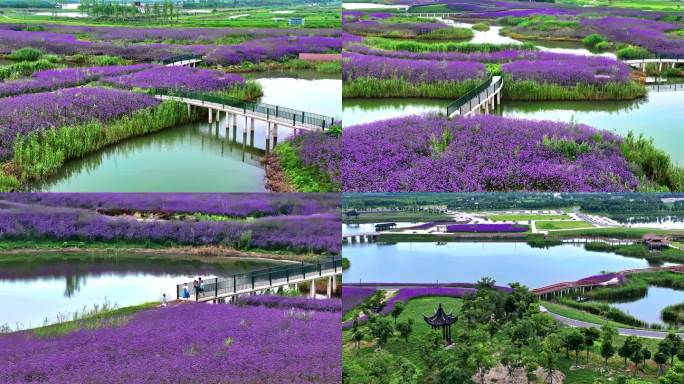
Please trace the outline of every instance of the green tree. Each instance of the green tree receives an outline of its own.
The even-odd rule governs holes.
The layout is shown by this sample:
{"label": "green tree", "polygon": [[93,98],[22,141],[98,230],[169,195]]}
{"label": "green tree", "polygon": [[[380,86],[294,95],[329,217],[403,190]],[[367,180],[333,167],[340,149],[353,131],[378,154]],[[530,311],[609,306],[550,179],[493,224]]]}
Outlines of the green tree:
{"label": "green tree", "polygon": [[360,344],[362,340],[363,340],[365,336],[365,332],[363,329],[357,328],[353,330],[352,336],[352,340],[354,341],[357,352],[360,348]]}
{"label": "green tree", "polygon": [[582,334],[584,339],[584,343],[586,351],[587,365],[589,364],[589,356],[590,350],[593,346],[596,340],[600,337],[600,333],[598,329],[591,327],[586,328],[582,328]]}
{"label": "green tree", "polygon": [[477,343],[469,348],[467,352],[468,356],[468,360],[470,364],[474,367],[478,376],[480,380],[480,384],[484,384],[484,377],[489,370],[496,364],[492,356],[492,352],[489,347],[483,343]]}
{"label": "green tree", "polygon": [[681,362],[676,364],[669,369],[667,373],[659,378],[659,384],[684,384],[684,366]]}
{"label": "green tree", "polygon": [[401,357],[389,381],[390,384],[418,384],[421,374],[421,370],[416,367],[410,360],[404,357]]}
{"label": "green tree", "polygon": [[547,378],[550,384],[553,384],[553,372],[555,371],[559,361],[559,353],[562,347],[563,343],[562,337],[556,333],[551,333],[546,337],[542,343],[542,348],[539,357],[539,364],[547,370]]}
{"label": "green tree", "polygon": [[377,340],[378,347],[381,348],[385,345],[387,341],[393,334],[393,329],[392,325],[388,319],[383,317],[378,317],[368,323],[371,335]]}
{"label": "green tree", "polygon": [[669,333],[664,340],[667,340],[668,342],[670,361],[671,368],[674,364],[674,357],[678,355],[682,351],[683,347],[683,343],[681,338],[677,334],[673,333]]}
{"label": "green tree", "polygon": [[580,350],[584,347],[584,337],[582,333],[579,329],[575,328],[571,328],[569,332],[564,335],[564,343],[567,349],[575,352],[575,368],[579,367],[579,354]]}
{"label": "green tree", "polygon": [[408,343],[408,339],[411,333],[412,333],[414,321],[410,318],[403,322],[399,322],[399,323],[395,325],[396,330],[397,330],[402,338],[404,338],[405,342]]}
{"label": "green tree", "polygon": [[391,316],[393,317],[395,325],[396,325],[397,319],[401,314],[405,308],[405,304],[401,301],[397,301],[394,306],[394,307],[391,312]]}
{"label": "green tree", "polygon": [[658,372],[658,376],[662,375],[663,371],[663,365],[667,363],[669,358],[669,356],[661,351],[660,349],[658,352],[656,352],[653,358],[654,362],[656,362],[657,363],[659,367]]}
{"label": "green tree", "polygon": [[603,357],[604,361],[604,369],[607,370],[608,366],[608,361],[615,353],[616,352],[614,347],[612,344],[612,340],[608,339],[604,339],[602,342],[601,347],[601,356]]}

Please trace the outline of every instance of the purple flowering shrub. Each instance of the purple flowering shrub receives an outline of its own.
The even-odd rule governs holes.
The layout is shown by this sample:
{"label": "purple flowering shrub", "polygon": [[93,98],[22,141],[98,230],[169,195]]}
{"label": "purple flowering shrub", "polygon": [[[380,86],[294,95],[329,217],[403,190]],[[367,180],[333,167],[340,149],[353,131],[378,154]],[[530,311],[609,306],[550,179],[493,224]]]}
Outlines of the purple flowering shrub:
{"label": "purple flowering shrub", "polygon": [[122,66],[84,67],[66,68],[47,70],[36,72],[32,75],[32,78],[6,82],[0,82],[0,98],[3,97],[30,93],[50,91],[82,85],[100,78],[106,76],[120,75],[143,70],[153,66],[150,64],[134,64],[136,65]]}
{"label": "purple flowering shrub", "polygon": [[549,83],[570,86],[581,84],[603,85],[609,83],[626,83],[630,81],[630,70],[627,65],[610,58],[581,56],[574,57],[562,60],[520,60],[501,65],[503,72],[509,75],[512,80],[531,80],[541,83]]}
{"label": "purple flowering shrub", "polygon": [[13,143],[18,136],[25,136],[33,132],[39,132],[54,128],[81,124],[96,120],[104,122],[127,115],[131,115],[134,111],[158,105],[159,101],[152,96],[120,90],[97,88],[70,88],[51,92],[30,94],[11,97],[1,99],[0,106],[0,160],[5,159],[11,156]]}
{"label": "purple flowering shrub", "polygon": [[213,91],[222,90],[244,84],[246,79],[238,75],[213,70],[178,66],[162,67],[164,66],[156,66],[145,70],[127,74],[107,77],[104,82],[121,87],[132,88],[159,88],[182,89],[201,91]]}
{"label": "purple flowering shrub", "polygon": [[347,312],[361,304],[364,300],[371,296],[376,292],[375,288],[348,286],[343,285],[342,290],[342,309],[343,313]]}
{"label": "purple flowering shrub", "polygon": [[475,62],[469,62],[401,59],[396,58],[348,53],[343,53],[343,77],[345,81],[363,78],[388,79],[403,79],[412,83],[432,83],[449,81],[458,82],[485,77],[485,68],[483,64]]}
{"label": "purple flowering shrub", "polygon": [[[412,116],[347,127],[342,138],[342,158],[343,192],[446,191],[503,191],[508,190],[621,191],[637,189],[638,181],[620,149],[621,140],[619,136],[583,125],[576,125],[557,122],[506,118],[488,115],[450,120],[437,116]],[[573,158],[546,142],[572,143],[584,149]]]}
{"label": "purple flowering shrub", "polygon": [[232,384],[267,383],[338,384],[342,373],[341,362],[341,346],[340,312],[288,310],[246,306],[219,305],[188,303],[170,307],[151,309],[134,314],[122,326],[80,330],[66,335],[39,338],[24,332],[0,336],[0,378],[3,383],[15,383],[31,381],[59,384],[76,382],[96,384],[204,382]]}
{"label": "purple flowering shrub", "polygon": [[131,215],[117,216],[105,215],[92,210],[67,207],[52,207],[38,204],[6,203],[6,207],[0,209],[0,239],[49,239],[59,241],[100,241],[111,242],[122,241],[136,243],[151,243],[175,245],[223,245],[232,247],[283,250],[296,252],[339,253],[341,246],[341,240],[339,235],[340,215],[335,213],[324,213],[308,215],[291,215],[259,218],[247,221],[233,221],[149,220],[139,220]]}
{"label": "purple flowering shrub", "polygon": [[303,297],[289,297],[266,295],[243,295],[237,299],[237,305],[260,306],[264,306],[270,308],[288,309],[293,308],[304,310],[331,312],[340,312],[342,309],[342,301],[339,299],[314,299]]}
{"label": "purple flowering shrub", "polygon": [[446,226],[447,232],[463,232],[486,233],[511,232],[525,232],[530,228],[526,225],[508,224],[456,224]]}
{"label": "purple flowering shrub", "polygon": [[335,186],[341,185],[342,179],[340,172],[340,167],[342,151],[341,141],[339,137],[319,132],[307,132],[294,139],[299,149],[299,158],[305,166],[318,168],[323,174],[327,175]]}
{"label": "purple flowering shrub", "polygon": [[247,41],[236,45],[223,45],[219,46],[208,54],[206,58],[209,63],[224,65],[234,65],[246,62],[258,63],[263,61],[272,60],[280,60],[295,57],[300,53],[316,53],[339,52],[342,47],[342,39],[338,37],[306,36],[279,36]]}
{"label": "purple flowering shrub", "polygon": [[320,213],[332,213],[338,211],[341,205],[340,197],[336,194],[321,193],[317,194],[286,193],[272,194],[232,193],[157,193],[153,194],[145,193],[12,193],[8,194],[0,194],[0,200],[55,207],[65,207],[95,210],[115,210],[146,212],[181,213],[190,214],[198,212],[208,214],[235,217],[252,217],[290,215],[312,215]]}
{"label": "purple flowering shrub", "polygon": [[606,37],[615,42],[624,42],[640,46],[650,51],[661,56],[675,58],[684,58],[684,38],[678,38],[666,35],[668,31],[680,30],[684,27],[680,24],[677,24],[640,18],[618,17],[604,17],[600,18],[582,18],[581,25],[589,30],[590,33],[597,33]]}

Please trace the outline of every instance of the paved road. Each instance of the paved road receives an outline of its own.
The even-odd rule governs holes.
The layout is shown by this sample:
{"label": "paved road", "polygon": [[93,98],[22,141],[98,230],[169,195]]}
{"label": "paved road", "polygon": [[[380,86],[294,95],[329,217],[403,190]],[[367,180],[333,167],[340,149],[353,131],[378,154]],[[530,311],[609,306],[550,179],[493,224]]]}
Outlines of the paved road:
{"label": "paved road", "polygon": [[[641,329],[621,328],[617,328],[618,334],[625,336],[634,336],[657,339],[664,339],[668,334],[668,332]],[[587,328],[589,327],[600,328],[600,325],[583,321],[571,319],[548,311],[546,312],[559,322],[575,327]],[[684,338],[684,333],[678,333],[679,336]]]}

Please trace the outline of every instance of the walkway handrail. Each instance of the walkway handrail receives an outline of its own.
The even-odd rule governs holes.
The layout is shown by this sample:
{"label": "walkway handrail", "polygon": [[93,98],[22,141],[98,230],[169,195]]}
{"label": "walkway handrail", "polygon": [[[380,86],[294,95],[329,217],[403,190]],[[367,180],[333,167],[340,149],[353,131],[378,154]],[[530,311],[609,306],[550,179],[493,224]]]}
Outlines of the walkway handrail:
{"label": "walkway handrail", "polygon": [[[198,292],[196,299],[201,300],[205,298],[215,298],[221,296],[226,296],[237,293],[269,288],[275,284],[289,283],[291,281],[300,281],[310,277],[331,273],[341,273],[342,269],[342,259],[338,257],[334,257],[330,259],[315,264],[303,263],[292,264],[257,270],[247,273],[241,273],[226,277],[209,279],[204,281],[204,287],[203,291]],[[185,284],[187,284],[191,295],[195,295],[193,286],[193,282],[177,284],[176,292],[177,300],[182,297]]]}
{"label": "walkway handrail", "polygon": [[161,60],[161,63],[165,65],[177,62],[189,60],[201,60],[203,56],[198,54],[182,54],[184,55],[179,55],[175,56],[165,59]]}
{"label": "walkway handrail", "polygon": [[197,100],[203,103],[205,102],[218,104],[229,107],[241,109],[245,115],[247,112],[264,117],[270,120],[275,120],[294,125],[298,123],[304,126],[319,128],[323,130],[335,124],[335,118],[323,115],[316,114],[270,104],[258,102],[252,102],[243,100],[230,96],[209,94],[200,92],[176,89],[158,88],[153,88],[148,91],[154,95],[176,97]]}
{"label": "walkway handrail", "polygon": [[451,116],[455,111],[459,109],[464,105],[468,103],[471,99],[478,95],[485,90],[491,85],[494,77],[490,75],[483,83],[476,87],[472,89],[455,101],[451,103],[447,106],[447,116]]}

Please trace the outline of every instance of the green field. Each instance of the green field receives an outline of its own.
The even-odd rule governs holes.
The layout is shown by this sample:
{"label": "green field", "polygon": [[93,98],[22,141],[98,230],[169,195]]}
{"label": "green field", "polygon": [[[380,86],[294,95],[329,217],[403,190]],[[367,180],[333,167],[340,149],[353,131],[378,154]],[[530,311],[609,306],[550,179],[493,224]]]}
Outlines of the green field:
{"label": "green field", "polygon": [[541,304],[551,312],[571,319],[588,322],[600,325],[607,324],[615,327],[626,328],[634,328],[634,327],[609,320],[597,315],[563,305],[544,301]]}
{"label": "green field", "polygon": [[568,229],[587,228],[592,226],[586,222],[582,221],[536,221],[535,224],[538,230],[563,230]]}
{"label": "green field", "polygon": [[563,214],[564,215],[554,214],[490,214],[486,216],[493,221],[524,221],[553,220],[571,220],[570,216]]}
{"label": "green field", "polygon": [[558,0],[555,2],[560,3],[584,6],[604,6],[624,8],[633,8],[645,10],[666,11],[680,11],[684,10],[684,5],[681,1],[669,0]]}
{"label": "green field", "polygon": [[357,219],[349,219],[344,216],[344,222],[363,223],[394,222],[422,222],[454,219],[451,216],[440,213],[418,212],[414,211],[408,211],[406,212],[379,212],[361,213]]}

